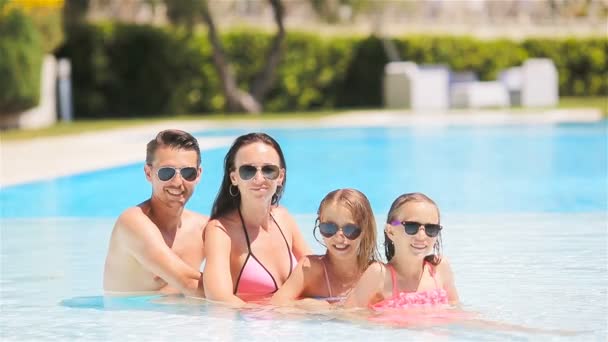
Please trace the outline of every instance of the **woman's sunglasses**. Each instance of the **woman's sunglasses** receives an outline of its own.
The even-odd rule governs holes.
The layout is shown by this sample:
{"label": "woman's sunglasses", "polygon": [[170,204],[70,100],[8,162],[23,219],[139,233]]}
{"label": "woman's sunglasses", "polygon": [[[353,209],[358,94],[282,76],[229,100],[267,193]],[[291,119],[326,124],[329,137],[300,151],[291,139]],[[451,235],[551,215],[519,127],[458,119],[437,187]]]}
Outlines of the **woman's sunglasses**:
{"label": "woman's sunglasses", "polygon": [[274,180],[278,178],[280,173],[280,168],[276,165],[264,165],[260,167],[257,167],[253,165],[243,165],[238,168],[239,175],[242,180],[249,180],[255,177],[259,169],[260,170],[264,178],[268,180]]}
{"label": "woman's sunglasses", "polygon": [[408,235],[416,235],[418,232],[421,226],[424,227],[425,234],[429,237],[436,237],[442,229],[442,226],[438,224],[423,224],[418,222],[412,221],[402,221],[402,222],[396,220],[389,223],[394,226],[401,225],[404,227],[405,231]]}
{"label": "woman's sunglasses", "polygon": [[173,179],[178,171],[183,179],[187,181],[193,181],[197,178],[198,174],[197,168],[193,167],[176,168],[172,167],[162,167],[157,170],[157,175],[160,181],[166,181]]}
{"label": "woman's sunglasses", "polygon": [[350,240],[357,239],[361,234],[362,230],[357,226],[353,224],[347,224],[339,228],[338,225],[332,222],[321,222],[317,224],[322,237],[329,238],[333,236],[341,229],[344,235],[344,236]]}

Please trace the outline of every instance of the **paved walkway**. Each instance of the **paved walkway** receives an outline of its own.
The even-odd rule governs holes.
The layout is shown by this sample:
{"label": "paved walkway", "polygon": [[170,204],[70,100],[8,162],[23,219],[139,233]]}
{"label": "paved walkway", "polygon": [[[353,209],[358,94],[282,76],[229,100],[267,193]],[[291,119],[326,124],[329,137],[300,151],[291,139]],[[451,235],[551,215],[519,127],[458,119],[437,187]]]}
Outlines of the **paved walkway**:
{"label": "paved walkway", "polygon": [[[292,127],[333,127],[356,126],[361,127],[384,126],[489,125],[518,124],[547,124],[565,122],[594,122],[602,119],[601,112],[592,110],[550,110],[542,112],[506,111],[459,111],[447,113],[413,113],[401,111],[359,111],[306,120],[240,120],[224,122],[202,120],[198,121],[169,121],[130,128],[124,128],[57,137],[39,138],[22,141],[0,142],[0,187],[20,184],[133,163],[142,162],[145,157],[145,145],[158,131],[169,128],[182,129],[191,132],[201,132],[208,129],[229,128],[247,128],[253,131],[261,131],[269,128]],[[230,145],[235,136],[208,137],[197,135],[202,150]]]}

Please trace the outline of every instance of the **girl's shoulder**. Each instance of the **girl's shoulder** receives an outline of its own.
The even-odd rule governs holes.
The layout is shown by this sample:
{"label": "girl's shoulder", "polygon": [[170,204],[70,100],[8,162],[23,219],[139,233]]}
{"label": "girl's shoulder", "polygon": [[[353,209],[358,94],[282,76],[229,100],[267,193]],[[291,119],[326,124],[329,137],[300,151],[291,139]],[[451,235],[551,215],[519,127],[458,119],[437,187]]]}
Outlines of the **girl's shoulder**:
{"label": "girl's shoulder", "polygon": [[453,274],[450,263],[446,257],[442,257],[441,262],[435,266],[431,265],[428,265],[433,273],[441,283],[452,282],[453,280]]}
{"label": "girl's shoulder", "polygon": [[375,261],[370,264],[365,271],[364,274],[370,277],[381,275],[384,275],[387,270],[388,265],[378,261]]}
{"label": "girl's shoulder", "polygon": [[300,259],[298,263],[298,267],[301,268],[302,272],[308,276],[314,275],[318,276],[324,274],[324,266],[323,255],[307,255]]}
{"label": "girl's shoulder", "polygon": [[432,270],[439,274],[444,273],[448,271],[451,272],[451,268],[450,263],[447,257],[442,257],[440,263],[434,266],[429,264],[428,266],[432,268]]}
{"label": "girl's shoulder", "polygon": [[308,255],[301,259],[304,267],[308,267],[312,269],[323,269],[324,265],[324,255]]}
{"label": "girl's shoulder", "polygon": [[387,279],[386,274],[388,273],[387,269],[387,265],[381,262],[375,262],[368,266],[368,267],[359,280],[357,286],[359,292],[368,293],[382,293],[386,285],[386,281]]}

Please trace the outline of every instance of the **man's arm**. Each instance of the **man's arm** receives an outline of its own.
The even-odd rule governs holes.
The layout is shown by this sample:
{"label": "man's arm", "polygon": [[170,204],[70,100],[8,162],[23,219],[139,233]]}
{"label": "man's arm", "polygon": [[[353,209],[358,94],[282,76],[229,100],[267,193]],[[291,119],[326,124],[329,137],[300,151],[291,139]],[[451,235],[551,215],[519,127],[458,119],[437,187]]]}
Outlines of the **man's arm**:
{"label": "man's arm", "polygon": [[180,258],[168,247],[156,225],[147,217],[140,212],[138,208],[131,208],[121,215],[117,222],[117,228],[120,233],[120,238],[131,255],[145,268],[154,274],[166,281],[170,287],[177,289],[184,294],[189,296],[204,297],[204,292],[202,284],[202,276],[200,272],[187,264]]}

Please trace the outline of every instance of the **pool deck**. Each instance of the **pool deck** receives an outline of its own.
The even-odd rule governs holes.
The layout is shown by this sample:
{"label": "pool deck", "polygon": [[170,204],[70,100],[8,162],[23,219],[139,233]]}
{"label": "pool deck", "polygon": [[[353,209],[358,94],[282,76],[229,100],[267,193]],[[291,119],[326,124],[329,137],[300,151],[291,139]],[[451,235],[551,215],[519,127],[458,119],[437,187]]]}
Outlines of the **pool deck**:
{"label": "pool deck", "polygon": [[[429,126],[462,125],[542,125],[559,123],[594,122],[604,119],[599,110],[589,109],[553,109],[529,111],[521,110],[454,111],[447,113],[413,113],[405,111],[355,111],[311,119],[255,120],[213,121],[209,120],[187,121],[167,121],[148,125],[53,137],[37,138],[19,141],[0,141],[0,187],[17,185],[106,168],[110,168],[143,161],[145,157],[145,145],[158,131],[169,128],[174,128],[192,132],[200,132],[210,129],[245,128],[255,131],[261,131],[269,128],[294,127],[320,127]],[[230,145],[236,136],[208,137],[197,135],[201,150],[205,150]]]}

